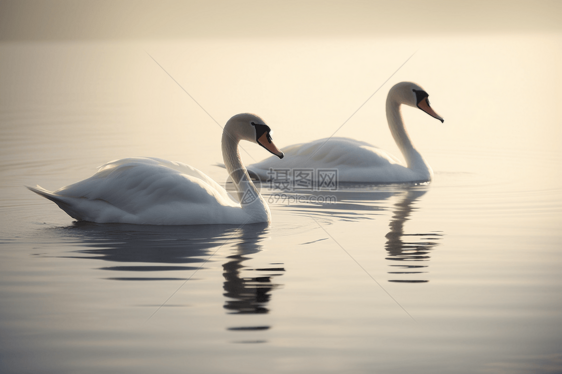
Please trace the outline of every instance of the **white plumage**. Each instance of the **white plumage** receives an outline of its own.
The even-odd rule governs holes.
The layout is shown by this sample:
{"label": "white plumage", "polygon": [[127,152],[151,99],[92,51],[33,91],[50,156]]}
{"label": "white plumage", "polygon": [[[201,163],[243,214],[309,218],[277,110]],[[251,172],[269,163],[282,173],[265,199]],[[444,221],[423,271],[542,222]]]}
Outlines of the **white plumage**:
{"label": "white plumage", "polygon": [[417,107],[434,117],[442,121],[444,120],[432,110],[427,99],[428,95],[419,85],[409,82],[401,82],[392,87],[388,95],[386,105],[387,122],[391,132],[406,161],[406,165],[402,164],[397,158],[378,148],[366,142],[347,138],[336,137],[317,140],[307,143],[291,145],[282,149],[286,157],[282,164],[272,156],[262,161],[248,166],[248,169],[262,180],[268,180],[274,173],[270,170],[293,169],[337,169],[338,182],[381,183],[426,182],[431,180],[433,173],[430,167],[413,145],[405,129],[400,110],[402,104]]}
{"label": "white plumage", "polygon": [[[241,204],[233,200],[224,188],[199,170],[183,163],[168,161],[156,158],[129,158],[113,161],[101,166],[96,174],[89,178],[51,192],[39,187],[27,187],[32,191],[54,202],[72,217],[78,220],[102,223],[118,223],[176,225],[215,224],[243,224],[270,221],[270,210],[251,182],[238,154],[238,144],[241,139],[252,141],[261,144],[257,130],[258,125],[269,135],[269,129],[258,116],[247,114],[241,114],[231,118],[224,128],[222,145],[227,168],[238,188],[240,197],[247,193],[254,198],[246,204]],[[282,157],[282,153],[270,142],[263,147]]]}

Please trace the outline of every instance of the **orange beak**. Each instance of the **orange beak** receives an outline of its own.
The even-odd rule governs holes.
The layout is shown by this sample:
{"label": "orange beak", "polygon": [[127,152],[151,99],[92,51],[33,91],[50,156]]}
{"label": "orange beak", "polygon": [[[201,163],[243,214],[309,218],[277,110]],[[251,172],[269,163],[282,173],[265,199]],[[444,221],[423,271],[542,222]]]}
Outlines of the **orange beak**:
{"label": "orange beak", "polygon": [[418,107],[425,112],[431,116],[439,120],[443,123],[444,121],[444,119],[435,112],[430,106],[427,100],[427,97],[426,97],[418,103]]}
{"label": "orange beak", "polygon": [[283,152],[279,150],[273,142],[272,142],[268,132],[266,132],[258,139],[258,143],[270,152],[275,155],[282,159],[284,156]]}

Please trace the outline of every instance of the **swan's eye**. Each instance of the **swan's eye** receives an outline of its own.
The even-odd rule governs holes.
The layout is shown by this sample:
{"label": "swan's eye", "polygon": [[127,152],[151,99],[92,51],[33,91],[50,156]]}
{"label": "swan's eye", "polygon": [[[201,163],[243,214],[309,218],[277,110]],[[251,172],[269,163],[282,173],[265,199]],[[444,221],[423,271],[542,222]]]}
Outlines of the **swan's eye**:
{"label": "swan's eye", "polygon": [[254,124],[256,133],[256,139],[258,142],[260,138],[264,135],[266,135],[266,139],[270,139],[270,135],[268,134],[272,131],[271,130],[267,125],[261,124]]}
{"label": "swan's eye", "polygon": [[420,103],[429,96],[425,91],[423,91],[414,89],[412,90],[415,94],[416,98],[416,102],[419,107],[419,105]]}
{"label": "swan's eye", "polygon": [[256,125],[252,120],[251,125],[256,126]]}

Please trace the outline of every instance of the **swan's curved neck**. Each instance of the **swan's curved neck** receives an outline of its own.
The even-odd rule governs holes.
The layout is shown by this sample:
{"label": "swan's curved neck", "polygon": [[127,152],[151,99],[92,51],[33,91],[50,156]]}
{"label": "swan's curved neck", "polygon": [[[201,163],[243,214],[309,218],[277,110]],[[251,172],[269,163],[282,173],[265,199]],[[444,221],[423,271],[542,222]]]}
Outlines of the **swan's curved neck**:
{"label": "swan's curved neck", "polygon": [[388,125],[393,136],[406,161],[407,167],[412,170],[421,173],[426,174],[430,177],[432,173],[431,169],[426,163],[421,155],[415,148],[412,143],[404,126],[401,111],[401,103],[389,94],[386,103],[386,113]]}
{"label": "swan's curved neck", "polygon": [[226,168],[233,181],[236,186],[239,201],[243,210],[253,218],[267,216],[269,222],[270,214],[269,208],[253,183],[245,167],[242,163],[239,152],[239,146],[240,138],[233,132],[229,131],[228,125],[223,132],[222,141],[222,147],[223,159]]}

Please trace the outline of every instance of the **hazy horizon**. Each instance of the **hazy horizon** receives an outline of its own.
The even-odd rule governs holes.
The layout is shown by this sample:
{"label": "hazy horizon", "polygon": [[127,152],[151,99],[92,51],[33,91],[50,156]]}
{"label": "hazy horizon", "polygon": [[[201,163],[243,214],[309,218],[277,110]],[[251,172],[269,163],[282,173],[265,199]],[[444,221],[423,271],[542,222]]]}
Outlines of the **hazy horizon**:
{"label": "hazy horizon", "polygon": [[147,1],[99,1],[93,2],[62,0],[50,1],[25,0],[21,1],[0,1],[0,41],[129,40],[201,38],[352,37],[384,37],[459,33],[464,34],[499,33],[559,33],[562,29],[562,3],[554,1],[521,1],[515,2],[499,1],[495,2],[475,1],[464,3],[440,1],[404,1],[394,2],[338,1],[272,2],[252,1],[165,1],[161,2]]}

